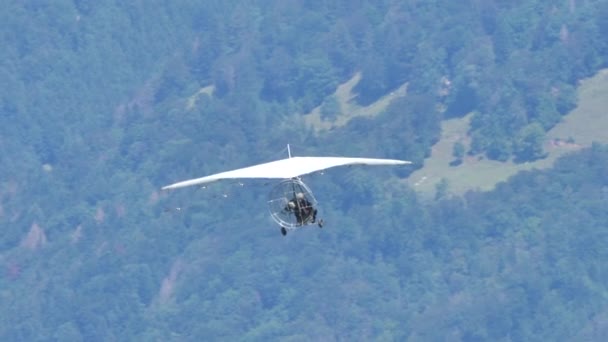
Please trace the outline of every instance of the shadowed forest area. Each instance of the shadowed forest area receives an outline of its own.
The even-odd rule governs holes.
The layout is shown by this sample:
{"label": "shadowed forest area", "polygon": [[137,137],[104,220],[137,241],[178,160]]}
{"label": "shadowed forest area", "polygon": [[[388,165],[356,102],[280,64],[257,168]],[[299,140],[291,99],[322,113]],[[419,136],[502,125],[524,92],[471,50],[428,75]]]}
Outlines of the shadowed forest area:
{"label": "shadowed forest area", "polygon": [[[403,181],[423,163],[440,136],[442,120],[471,115],[468,148],[455,148],[455,155],[521,163],[545,158],[545,134],[577,106],[577,82],[608,66],[608,3],[601,0],[442,1],[346,0],[124,2],[116,1],[61,0],[50,2],[7,1],[0,10],[0,196],[0,339],[9,341],[392,340],[516,341],[601,340],[608,335],[608,248],[608,147],[598,143],[558,160],[551,169],[523,171],[489,192],[469,191],[461,195],[425,199]],[[344,168],[305,177],[318,199],[326,227],[298,231],[283,237],[266,212],[266,196],[271,186],[261,182],[219,183],[200,189],[160,192],[161,185],[284,157],[287,142],[295,155],[321,155],[407,159],[415,164],[406,168]],[[346,123],[318,132],[306,125],[304,116],[317,108],[325,119],[341,114],[335,90],[359,74],[349,108],[383,108],[379,113],[354,117]],[[371,106],[389,98],[389,105]]]}

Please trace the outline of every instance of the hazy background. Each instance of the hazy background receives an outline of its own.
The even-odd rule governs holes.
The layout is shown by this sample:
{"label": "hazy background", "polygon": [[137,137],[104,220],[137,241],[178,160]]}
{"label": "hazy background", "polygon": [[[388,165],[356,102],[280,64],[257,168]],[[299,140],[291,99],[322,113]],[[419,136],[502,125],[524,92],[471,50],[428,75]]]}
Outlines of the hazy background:
{"label": "hazy background", "polygon": [[[577,83],[608,65],[608,2],[599,0],[527,1],[364,1],[59,1],[3,1],[0,19],[0,340],[17,341],[383,340],[492,341],[603,340],[608,334],[608,150],[603,141],[579,142],[566,132],[560,141],[546,134],[578,107]],[[265,199],[270,187],[262,182],[228,183],[161,194],[161,185],[285,157],[288,142],[294,154],[412,159],[414,166],[405,168],[343,168],[304,178],[316,194],[327,227],[301,230],[283,237],[267,215]],[[475,189],[453,192],[447,180],[424,193],[407,181],[411,172],[421,169],[441,136],[442,119],[469,119],[459,139],[447,145],[453,162],[438,174],[483,160],[521,166],[547,158],[546,141],[576,146],[575,152],[548,169],[526,171],[486,192]],[[466,178],[481,179],[490,175],[486,168],[471,168]],[[605,114],[581,127],[599,127]]]}

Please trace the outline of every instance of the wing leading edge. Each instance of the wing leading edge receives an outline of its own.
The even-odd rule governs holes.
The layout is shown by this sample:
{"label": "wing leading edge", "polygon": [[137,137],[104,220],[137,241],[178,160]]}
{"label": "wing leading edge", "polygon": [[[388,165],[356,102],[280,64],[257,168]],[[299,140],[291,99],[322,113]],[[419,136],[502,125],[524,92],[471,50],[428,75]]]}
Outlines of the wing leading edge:
{"label": "wing leading edge", "polygon": [[203,184],[225,179],[288,179],[339,166],[356,165],[399,165],[412,164],[408,161],[389,159],[365,158],[329,157],[293,157],[271,162],[219,173],[199,178],[187,180],[165,186],[161,189],[165,190]]}

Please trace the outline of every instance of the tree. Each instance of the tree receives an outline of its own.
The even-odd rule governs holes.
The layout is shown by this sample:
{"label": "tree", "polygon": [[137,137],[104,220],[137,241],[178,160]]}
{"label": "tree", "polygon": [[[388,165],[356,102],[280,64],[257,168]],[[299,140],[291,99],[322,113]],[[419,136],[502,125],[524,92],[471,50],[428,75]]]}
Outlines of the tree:
{"label": "tree", "polygon": [[448,194],[449,186],[449,181],[445,178],[443,178],[436,184],[435,189],[435,201],[444,197]]}
{"label": "tree", "polygon": [[465,154],[466,149],[463,143],[459,141],[458,141],[453,144],[452,156],[456,159],[450,163],[451,166],[455,166],[460,165]]}
{"label": "tree", "polygon": [[540,158],[544,158],[546,154],[543,149],[543,145],[545,140],[545,132],[542,126],[538,123],[532,123],[521,129],[517,136],[514,147],[514,152],[517,162],[532,161]]}
{"label": "tree", "polygon": [[336,119],[341,113],[341,109],[340,104],[335,96],[327,97],[321,106],[320,112],[322,120],[327,120],[332,121]]}

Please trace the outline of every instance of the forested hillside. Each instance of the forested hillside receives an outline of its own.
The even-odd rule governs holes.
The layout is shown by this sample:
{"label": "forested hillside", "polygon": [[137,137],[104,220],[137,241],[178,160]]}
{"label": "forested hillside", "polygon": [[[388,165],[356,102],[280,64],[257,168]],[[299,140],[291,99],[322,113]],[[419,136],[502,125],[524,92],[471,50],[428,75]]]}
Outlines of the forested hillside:
{"label": "forested hillside", "polygon": [[[602,263],[607,245],[608,148],[599,144],[559,161],[552,170],[522,173],[488,193],[477,192],[426,202],[402,181],[414,168],[342,169],[306,178],[318,197],[327,228],[302,230],[283,238],[266,213],[267,184],[251,183],[160,193],[160,187],[171,182],[283,157],[285,143],[292,143],[294,154],[386,157],[413,160],[418,168],[440,134],[440,120],[473,112],[471,154],[501,160],[529,161],[543,156],[533,143],[576,105],[576,82],[608,65],[608,4],[602,0],[526,1],[205,1],[153,2],[62,0],[50,2],[6,1],[0,9],[0,88],[0,304],[0,339],[10,341],[92,341],[311,340],[600,340],[608,334],[605,322],[608,268]],[[334,130],[317,134],[303,124],[301,116],[330,101],[336,87],[360,71],[362,78],[355,88],[357,103],[367,105],[407,83],[407,95],[394,99],[386,110],[372,118],[357,118]]]}

